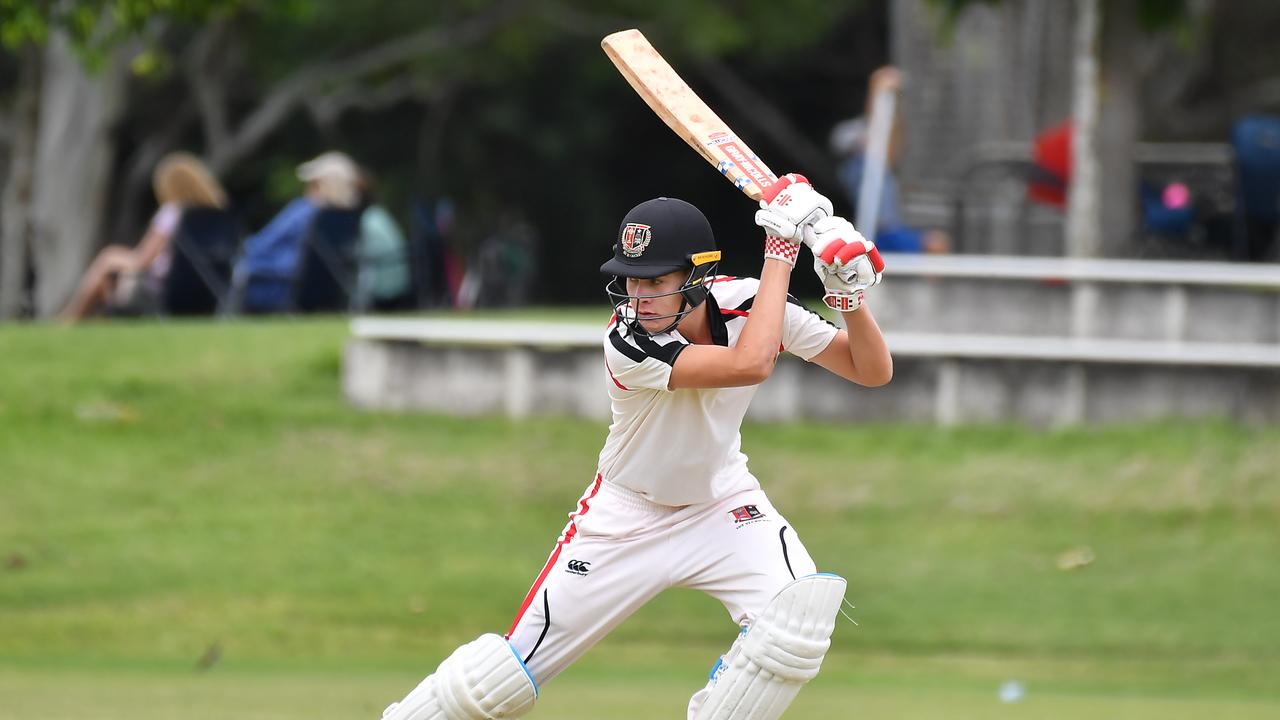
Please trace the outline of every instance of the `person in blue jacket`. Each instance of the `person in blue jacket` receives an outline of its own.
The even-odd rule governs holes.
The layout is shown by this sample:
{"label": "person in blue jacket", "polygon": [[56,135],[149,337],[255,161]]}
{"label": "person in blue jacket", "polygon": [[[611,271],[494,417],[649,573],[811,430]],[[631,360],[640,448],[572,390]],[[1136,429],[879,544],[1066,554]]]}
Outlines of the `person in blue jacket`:
{"label": "person in blue jacket", "polygon": [[360,179],[358,166],[349,156],[340,152],[327,152],[297,167],[297,177],[306,184],[303,194],[289,203],[260,231],[246,240],[243,252],[235,268],[235,285],[241,289],[240,309],[249,313],[268,313],[284,311],[288,306],[291,280],[299,262],[300,252],[311,222],[320,209],[330,207],[349,209],[358,206]]}

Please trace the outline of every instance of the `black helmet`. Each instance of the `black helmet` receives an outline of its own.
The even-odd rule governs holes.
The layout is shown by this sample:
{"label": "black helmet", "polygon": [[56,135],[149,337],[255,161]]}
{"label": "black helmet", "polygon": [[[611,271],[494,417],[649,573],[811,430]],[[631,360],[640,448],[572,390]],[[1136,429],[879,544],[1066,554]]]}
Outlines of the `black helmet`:
{"label": "black helmet", "polygon": [[701,211],[691,204],[679,199],[660,197],[640,204],[631,209],[622,220],[614,248],[614,257],[601,266],[601,272],[614,278],[606,285],[606,291],[618,311],[620,319],[635,332],[646,333],[633,313],[626,313],[632,299],[621,282],[622,278],[653,278],[680,270],[688,270],[688,275],[680,289],[668,294],[680,293],[683,297],[680,310],[675,314],[654,319],[671,318],[671,323],[660,332],[668,331],[705,300],[707,291],[704,281],[716,268],[721,255],[716,246],[711,226]]}

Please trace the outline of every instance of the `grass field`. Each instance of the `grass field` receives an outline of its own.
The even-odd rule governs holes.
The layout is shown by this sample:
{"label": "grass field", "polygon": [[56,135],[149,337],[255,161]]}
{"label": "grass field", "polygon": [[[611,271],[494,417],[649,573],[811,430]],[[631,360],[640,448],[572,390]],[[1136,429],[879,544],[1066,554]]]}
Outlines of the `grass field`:
{"label": "grass field", "polygon": [[[523,422],[359,413],[343,405],[338,386],[343,320],[222,323],[124,323],[78,327],[0,326],[0,718],[375,718],[457,644],[485,631],[504,630],[580,492],[591,479],[605,425],[566,418]],[[1223,421],[1042,432],[1016,428],[748,426],[743,445],[776,504],[793,520],[821,568],[847,576],[859,626],[842,623],[822,675],[804,691],[789,717],[928,718],[1280,718],[1280,428],[1250,428]],[[546,690],[532,718],[675,718],[735,629],[714,600],[678,590],[658,598]],[[996,689],[1017,680],[1027,691],[1019,703],[1000,703]]]}

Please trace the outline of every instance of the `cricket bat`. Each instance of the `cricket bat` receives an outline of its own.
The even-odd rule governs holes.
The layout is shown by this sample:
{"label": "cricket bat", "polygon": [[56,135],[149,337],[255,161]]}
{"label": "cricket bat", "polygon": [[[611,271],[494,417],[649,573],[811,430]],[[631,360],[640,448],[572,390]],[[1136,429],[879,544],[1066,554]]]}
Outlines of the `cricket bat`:
{"label": "cricket bat", "polygon": [[606,54],[639,95],[665,123],[741,191],[754,200],[760,200],[768,187],[777,182],[777,177],[735,133],[692,90],[649,42],[639,30],[630,29],[607,35],[601,43]]}

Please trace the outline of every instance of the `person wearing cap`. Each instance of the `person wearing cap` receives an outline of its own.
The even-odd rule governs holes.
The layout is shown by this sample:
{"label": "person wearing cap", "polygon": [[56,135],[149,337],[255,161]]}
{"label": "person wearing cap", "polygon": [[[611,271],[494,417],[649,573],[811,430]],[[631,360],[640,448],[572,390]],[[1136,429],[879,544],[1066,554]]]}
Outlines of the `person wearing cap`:
{"label": "person wearing cap", "polygon": [[[894,170],[904,150],[903,112],[895,108],[890,127],[880,193],[876,207],[876,227],[871,234],[878,248],[887,252],[920,253],[947,253],[951,245],[950,237],[945,231],[934,229],[920,229],[907,224],[902,213],[900,187]],[[894,66],[881,66],[869,76],[865,115],[839,122],[832,128],[829,138],[830,149],[839,158],[838,175],[851,211],[856,217],[863,178],[868,168],[869,121],[875,99],[884,92],[897,94],[902,86],[902,73]]]}
{"label": "person wearing cap", "polygon": [[287,308],[292,279],[301,255],[301,249],[313,219],[320,210],[326,208],[352,209],[358,206],[360,199],[360,172],[355,162],[344,153],[330,151],[298,166],[296,176],[305,184],[303,194],[289,203],[260,231],[246,240],[243,251],[234,271],[234,283],[240,296],[240,309],[253,313],[279,312]]}
{"label": "person wearing cap", "polygon": [[[505,635],[487,634],[459,648],[402,701],[387,708],[383,720],[460,719],[521,716],[531,709],[539,691],[626,618],[663,590],[676,586],[701,590],[721,601],[737,628],[726,639],[737,638],[714,666],[709,683],[689,701],[688,718],[777,719],[803,684],[818,672],[844,595],[845,580],[818,569],[793,527],[773,505],[750,470],[741,448],[740,425],[756,390],[771,374],[780,351],[792,353],[854,383],[876,387],[890,381],[893,363],[883,337],[863,299],[865,291],[879,282],[884,265],[877,251],[800,175],[787,175],[767,186],[755,221],[767,231],[761,278],[716,275],[720,256],[710,224],[695,206],[674,198],[657,198],[637,205],[621,220],[611,258],[602,265],[613,310],[602,340],[601,382],[611,398],[612,421],[596,470]],[[838,329],[788,295],[790,277],[802,244],[809,246],[825,289],[824,304],[841,313],[846,329]]]}

